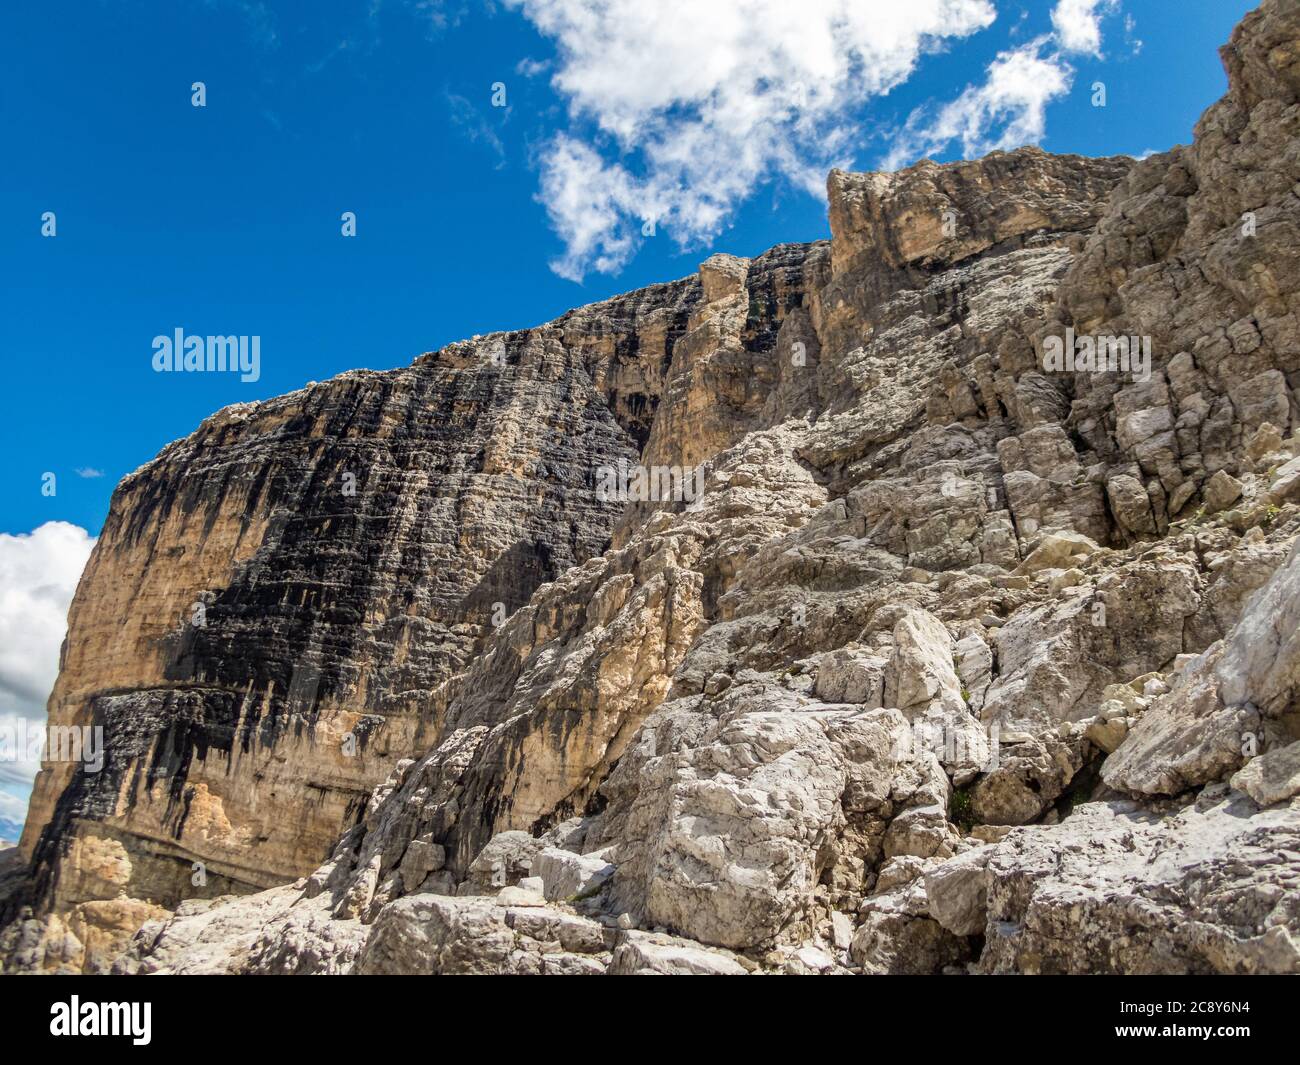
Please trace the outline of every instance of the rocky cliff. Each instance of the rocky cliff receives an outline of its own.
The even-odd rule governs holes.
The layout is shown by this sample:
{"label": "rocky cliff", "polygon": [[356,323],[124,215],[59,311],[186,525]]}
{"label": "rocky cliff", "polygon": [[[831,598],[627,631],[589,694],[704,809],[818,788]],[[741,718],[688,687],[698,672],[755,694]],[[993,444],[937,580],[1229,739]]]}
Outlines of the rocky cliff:
{"label": "rocky cliff", "polygon": [[[583,308],[540,328],[456,344],[391,374],[353,373],[277,400],[224,410],[123,482],[75,600],[51,720],[104,727],[109,759],[99,775],[52,763],[42,773],[21,848],[32,869],[10,895],[1,946],[9,969],[144,972],[1300,972],[1300,253],[1300,10],[1266,0],[1222,49],[1231,88],[1199,121],[1192,145],[1136,162],[1020,151],[887,174],[830,174],[830,243],[780,246],[753,261],[714,255],[695,277]],[[699,466],[702,493],[608,493],[600,485],[609,468],[690,474]]]}

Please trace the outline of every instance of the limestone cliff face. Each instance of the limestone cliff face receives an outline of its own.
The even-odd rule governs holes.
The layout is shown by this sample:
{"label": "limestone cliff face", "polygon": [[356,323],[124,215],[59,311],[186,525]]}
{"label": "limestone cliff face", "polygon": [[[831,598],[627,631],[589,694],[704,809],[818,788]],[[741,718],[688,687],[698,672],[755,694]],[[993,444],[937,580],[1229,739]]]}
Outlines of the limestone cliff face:
{"label": "limestone cliff face", "polygon": [[[831,173],[829,243],[779,246],[752,261],[714,255],[694,278],[581,310],[544,328],[455,346],[396,374],[354,375],[256,408],[225,411],[124,484],[77,600],[53,713],[61,720],[103,720],[120,742],[102,782],[45,774],[24,845],[35,856],[34,903],[0,938],[10,969],[108,968],[123,972],[1300,972],[1300,648],[1293,633],[1300,602],[1299,268],[1300,10],[1266,0],[1223,50],[1231,91],[1201,119],[1193,145],[1143,161],[1051,156],[1032,148],[890,174]],[[590,469],[617,460],[706,470],[700,499],[610,501],[593,492]],[[1044,358],[1050,339],[1137,337],[1143,367],[1062,370]],[[194,855],[226,878],[206,895],[280,885],[215,903],[187,884]],[[206,626],[182,626],[177,615],[205,595]],[[357,468],[358,496],[338,497],[333,483]],[[339,753],[348,733],[365,739],[350,760]],[[492,602],[507,604],[499,628],[483,616]]]}
{"label": "limestone cliff face", "polygon": [[440,727],[439,685],[465,667],[492,626],[523,604],[540,584],[602,552],[622,504],[591,492],[597,466],[636,459],[657,405],[673,345],[701,292],[694,281],[656,287],[571,314],[539,329],[479,338],[420,358],[408,370],[351,373],[271,402],[227,408],[122,482],[74,603],[60,676],[50,704],[52,722],[103,725],[109,764],[98,776],[51,764],[38,781],[22,849],[37,860],[39,893],[59,906],[124,892],[173,905],[190,892],[190,860],[207,863],[210,894],[276,884],[315,868],[397,760],[436,742]]}
{"label": "limestone cliff face", "polygon": [[[421,357],[404,371],[351,373],[270,402],[226,408],[121,483],[70,613],[69,636],[50,708],[52,723],[103,726],[108,757],[103,773],[86,774],[66,763],[49,763],[39,777],[21,850],[36,866],[29,901],[58,910],[124,896],[166,906],[280,883],[314,870],[399,760],[436,746],[447,722],[446,683],[464,670],[489,634],[545,583],[602,553],[626,502],[594,492],[600,468],[636,463],[651,430],[679,340],[687,332],[704,290],[694,277],[582,308],[540,328],[478,338]],[[805,249],[792,246],[770,266],[758,263],[749,282],[768,316],[783,315],[789,301],[772,294],[772,273],[797,268]],[[192,883],[197,860],[207,883]]]}

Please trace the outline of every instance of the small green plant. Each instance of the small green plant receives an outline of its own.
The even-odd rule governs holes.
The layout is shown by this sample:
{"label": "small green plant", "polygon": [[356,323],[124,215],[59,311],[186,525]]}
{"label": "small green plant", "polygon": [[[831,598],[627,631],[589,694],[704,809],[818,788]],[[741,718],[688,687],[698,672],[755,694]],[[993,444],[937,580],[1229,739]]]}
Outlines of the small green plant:
{"label": "small green plant", "polygon": [[570,896],[564,901],[571,905],[590,899],[600,894],[606,885],[603,880],[595,883],[584,890]]}
{"label": "small green plant", "polygon": [[971,693],[967,688],[963,687],[961,690],[961,696],[964,702],[969,704],[971,699]]}
{"label": "small green plant", "polygon": [[965,832],[969,832],[977,822],[973,809],[971,794],[968,789],[955,789],[950,797],[948,819]]}
{"label": "small green plant", "polygon": [[1277,518],[1280,512],[1280,508],[1275,504],[1270,503],[1265,510],[1260,523],[1265,527],[1270,527]]}

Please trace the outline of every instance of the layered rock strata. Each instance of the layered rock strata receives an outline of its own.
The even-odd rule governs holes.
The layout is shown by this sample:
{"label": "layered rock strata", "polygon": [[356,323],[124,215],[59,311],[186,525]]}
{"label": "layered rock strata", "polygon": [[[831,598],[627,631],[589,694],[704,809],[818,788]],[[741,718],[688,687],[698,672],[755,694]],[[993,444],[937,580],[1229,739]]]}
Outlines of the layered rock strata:
{"label": "layered rock strata", "polygon": [[[113,968],[121,972],[1300,972],[1300,641],[1300,400],[1300,10],[1266,0],[1223,48],[1230,92],[1199,121],[1193,145],[1142,160],[1051,156],[1032,148],[890,174],[830,174],[830,243],[781,246],[754,261],[714,255],[695,278],[585,308],[540,329],[459,344],[388,375],[351,375],[265,405],[227,410],[124,483],[77,598],[52,717],[104,723],[115,745],[102,782],[46,771],[23,844],[35,871],[2,943],[11,969]],[[594,491],[590,470],[617,461],[705,470],[698,499],[609,501]],[[1078,338],[1142,361],[1063,368],[1048,356]],[[214,870],[206,892],[187,886],[192,858]],[[192,600],[208,605],[203,628],[176,621]],[[338,497],[332,484],[356,467],[358,496]],[[350,762],[338,753],[346,737],[365,739]]]}

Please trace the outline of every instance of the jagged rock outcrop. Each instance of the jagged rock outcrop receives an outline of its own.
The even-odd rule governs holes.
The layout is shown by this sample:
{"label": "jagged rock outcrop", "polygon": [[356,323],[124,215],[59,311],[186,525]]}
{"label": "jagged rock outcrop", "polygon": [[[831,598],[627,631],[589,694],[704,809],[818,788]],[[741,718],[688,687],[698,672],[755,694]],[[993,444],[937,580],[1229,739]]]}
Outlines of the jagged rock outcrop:
{"label": "jagged rock outcrop", "polygon": [[484,337],[419,358],[409,370],[350,374],[267,403],[229,407],[122,482],[72,608],[62,670],[50,704],[51,721],[104,727],[108,764],[98,776],[51,762],[38,779],[22,850],[36,862],[35,903],[59,909],[120,893],[171,905],[193,895],[191,861],[205,864],[203,896],[270,886],[313,870],[399,759],[437,742],[440,723],[439,687],[469,663],[486,633],[527,600],[537,586],[604,551],[623,504],[590,491],[600,464],[635,461],[649,429],[671,351],[699,294],[698,283],[684,282],[650,289],[572,313],[540,329]]}
{"label": "jagged rock outcrop", "polygon": [[[1300,972],[1300,691],[1300,555],[1300,260],[1300,9],[1266,0],[1223,49],[1230,93],[1200,120],[1193,144],[1147,160],[1056,157],[1032,148],[888,174],[831,173],[829,244],[782,245],[753,261],[714,255],[693,278],[580,310],[543,328],[456,345],[389,375],[351,375],[268,404],[223,412],[124,483],[77,599],[53,715],[104,724],[118,738],[102,782],[48,770],[23,843],[36,868],[0,946],[11,969],[106,968],[127,972]],[[611,500],[595,491],[592,469],[616,464],[702,469],[702,495]],[[365,474],[353,500],[325,491],[351,465]],[[176,624],[189,599],[207,603],[206,627]],[[93,941],[80,932],[103,905],[119,913]],[[191,858],[213,867],[205,892],[187,887]],[[1111,364],[1073,361],[1078,337],[1091,343]],[[355,761],[339,755],[341,737],[365,736]],[[308,668],[312,694],[296,698],[294,671]]]}

